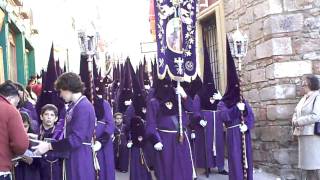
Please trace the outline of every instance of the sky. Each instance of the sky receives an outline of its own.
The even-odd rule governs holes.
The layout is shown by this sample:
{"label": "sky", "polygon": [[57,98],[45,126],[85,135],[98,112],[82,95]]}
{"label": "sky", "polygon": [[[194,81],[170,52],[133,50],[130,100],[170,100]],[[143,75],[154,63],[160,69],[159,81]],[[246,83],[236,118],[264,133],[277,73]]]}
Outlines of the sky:
{"label": "sky", "polygon": [[79,57],[80,53],[78,45],[77,33],[72,27],[74,19],[76,29],[85,29],[89,30],[93,21],[96,28],[107,44],[107,50],[112,58],[126,58],[128,55],[131,59],[133,64],[137,64],[144,57],[140,52],[140,42],[148,42],[152,41],[149,25],[149,0],[40,0],[27,0],[27,5],[32,8],[35,24],[39,30],[39,34],[34,39],[34,45],[36,48],[37,71],[46,66],[48,61],[52,41],[57,49],[56,55],[56,59],[66,59],[66,50],[67,48],[71,67],[70,71],[77,72],[79,63]]}

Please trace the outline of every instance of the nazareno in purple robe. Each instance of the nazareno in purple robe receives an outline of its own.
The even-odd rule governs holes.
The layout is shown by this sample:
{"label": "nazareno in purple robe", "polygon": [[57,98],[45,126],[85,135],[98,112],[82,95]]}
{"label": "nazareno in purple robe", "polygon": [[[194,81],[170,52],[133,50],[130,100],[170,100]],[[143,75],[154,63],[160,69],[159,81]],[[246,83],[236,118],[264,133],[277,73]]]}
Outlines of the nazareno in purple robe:
{"label": "nazareno in purple robe", "polygon": [[69,157],[65,160],[66,168],[66,174],[68,180],[95,180],[95,173],[93,161],[93,154],[91,146],[91,142],[93,137],[95,125],[95,120],[96,118],[94,109],[92,105],[86,97],[82,96],[76,103],[71,104],[67,112],[66,117],[66,134],[65,138],[56,142],[52,142],[52,146],[54,151],[59,152],[69,152]]}
{"label": "nazareno in purple robe", "polygon": [[[194,113],[192,118],[194,122],[191,123],[194,131],[195,131],[196,137],[194,141],[195,143],[195,149],[193,149],[195,156],[195,166],[198,168],[211,168],[218,167],[218,169],[224,169],[224,152],[225,146],[224,131],[223,123],[217,119],[217,112],[209,110],[201,110],[200,102],[201,100],[198,94],[194,97],[193,108]],[[199,123],[201,119],[207,121],[207,127],[202,127]],[[207,161],[206,163],[205,156],[205,152],[207,155]],[[206,132],[206,137],[204,137],[204,132]],[[206,138],[206,144],[205,140]]]}
{"label": "nazareno in purple robe", "polygon": [[228,108],[222,100],[218,103],[219,116],[218,120],[222,120],[227,128],[226,140],[227,138],[228,156],[229,176],[229,180],[253,180],[253,162],[252,153],[251,138],[250,131],[254,126],[254,115],[251,108],[247,102],[245,102],[246,111],[245,112],[245,123],[248,127],[248,131],[246,131],[246,148],[248,167],[247,171],[248,175],[247,179],[243,179],[243,173],[242,150],[242,134],[238,126],[241,122],[241,114],[237,106],[235,105]]}
{"label": "nazareno in purple robe", "polygon": [[149,166],[150,161],[149,157],[150,149],[149,143],[145,135],[145,124],[144,120],[137,116],[133,105],[130,105],[127,110],[126,113],[126,118],[129,119],[130,124],[129,133],[129,139],[133,142],[133,146],[131,148],[130,170],[130,180],[152,180],[152,178]]}
{"label": "nazareno in purple robe", "polygon": [[129,149],[127,148],[128,136],[128,128],[129,128],[126,124],[122,123],[120,126],[116,126],[116,128],[114,134],[115,138],[113,144],[114,151],[115,165],[116,169],[121,172],[128,172],[129,162]]}
{"label": "nazareno in purple robe", "polygon": [[[163,147],[162,151],[157,151],[155,154],[155,174],[158,180],[191,180],[196,177],[195,172],[193,165],[191,149],[188,137],[184,132],[184,139],[183,143],[178,142],[178,127],[176,126],[178,121],[178,114],[174,115],[168,115],[162,114],[162,111],[160,111],[161,105],[158,99],[154,98],[147,104],[147,116],[146,131],[147,135],[152,141],[153,145],[159,142],[163,143]],[[189,97],[185,100],[181,100],[184,108],[190,111],[192,110],[192,101]],[[183,109],[182,117],[183,123],[183,128],[186,129],[187,125],[187,121],[186,114]]]}
{"label": "nazareno in purple robe", "polygon": [[113,133],[114,133],[115,128],[115,124],[113,119],[112,112],[110,105],[106,100],[103,100],[103,105],[104,115],[103,119],[98,120],[96,128],[96,136],[98,141],[102,144],[102,148],[97,152],[97,156],[99,163],[100,167],[99,178],[101,180],[115,180],[115,171],[114,156],[112,138],[111,138]]}

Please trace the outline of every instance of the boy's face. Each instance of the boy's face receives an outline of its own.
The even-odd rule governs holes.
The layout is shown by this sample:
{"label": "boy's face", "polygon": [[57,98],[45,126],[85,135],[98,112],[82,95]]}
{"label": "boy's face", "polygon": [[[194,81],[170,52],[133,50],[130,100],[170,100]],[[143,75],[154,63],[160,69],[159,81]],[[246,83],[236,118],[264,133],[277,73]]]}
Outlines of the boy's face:
{"label": "boy's face", "polygon": [[53,127],[55,122],[56,122],[58,118],[57,117],[53,111],[48,110],[44,112],[40,117],[42,121],[42,122],[44,125],[49,127]]}
{"label": "boy's face", "polygon": [[123,119],[121,115],[117,115],[116,117],[115,115],[115,119],[116,125],[121,125],[121,124],[123,121]]}
{"label": "boy's face", "polygon": [[28,123],[29,122],[23,122],[24,126],[24,129],[26,133],[28,133],[29,127],[30,127]]}

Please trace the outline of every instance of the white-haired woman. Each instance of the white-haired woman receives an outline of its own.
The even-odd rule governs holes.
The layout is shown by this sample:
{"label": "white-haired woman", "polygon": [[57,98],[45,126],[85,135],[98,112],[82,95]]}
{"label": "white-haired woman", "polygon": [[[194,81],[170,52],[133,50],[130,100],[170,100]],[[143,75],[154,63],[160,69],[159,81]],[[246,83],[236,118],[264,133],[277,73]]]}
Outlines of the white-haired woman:
{"label": "white-haired woman", "polygon": [[313,75],[309,75],[304,78],[302,83],[304,92],[305,94],[296,107],[295,112],[293,116],[292,123],[294,127],[294,135],[298,136],[299,150],[299,160],[298,167],[302,170],[303,174],[303,180],[320,180],[320,156],[319,152],[320,148],[320,137],[314,133],[315,129],[315,123],[320,121],[320,100],[319,85],[319,81],[317,77]]}

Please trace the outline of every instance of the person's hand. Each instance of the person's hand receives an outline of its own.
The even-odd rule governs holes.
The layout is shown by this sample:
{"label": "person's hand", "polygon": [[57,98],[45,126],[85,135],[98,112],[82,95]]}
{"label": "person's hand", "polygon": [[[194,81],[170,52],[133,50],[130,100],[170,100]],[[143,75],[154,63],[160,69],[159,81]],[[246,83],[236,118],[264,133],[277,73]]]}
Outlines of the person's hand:
{"label": "person's hand", "polygon": [[222,96],[220,92],[219,91],[213,95],[213,98],[216,100],[221,100],[222,98]]}
{"label": "person's hand", "polygon": [[126,101],[123,103],[127,106],[131,105],[132,104],[132,100],[131,99]]}
{"label": "person's hand", "polygon": [[245,104],[241,102],[240,102],[236,104],[238,105],[237,106],[240,111],[244,111],[245,109]]}
{"label": "person's hand", "polygon": [[203,127],[206,127],[207,123],[208,122],[204,120],[200,120],[199,124]]}
{"label": "person's hand", "polygon": [[292,122],[293,126],[298,127],[299,125],[297,120],[293,120]]}
{"label": "person's hand", "polygon": [[154,145],[154,149],[158,151],[162,151],[163,147],[163,144],[160,142],[159,142]]}
{"label": "person's hand", "polygon": [[31,165],[33,161],[33,158],[26,156],[22,156],[22,161],[28,164],[29,165]]}
{"label": "person's hand", "polygon": [[191,133],[191,139],[195,139],[196,138],[196,134],[195,133]]}
{"label": "person's hand", "polygon": [[33,150],[35,150],[34,154],[37,155],[42,155],[46,153],[47,152],[52,149],[51,144],[46,142],[40,142],[39,145],[32,147]]}
{"label": "person's hand", "polygon": [[185,98],[183,99],[187,98],[187,95],[184,89],[180,86],[179,85],[176,89],[177,94],[180,94],[182,98]]}
{"label": "person's hand", "polygon": [[129,148],[130,149],[133,145],[132,141],[129,141],[127,144],[127,148]]}
{"label": "person's hand", "polygon": [[38,135],[37,134],[29,133],[28,132],[28,137],[31,139],[37,140],[38,139]]}

